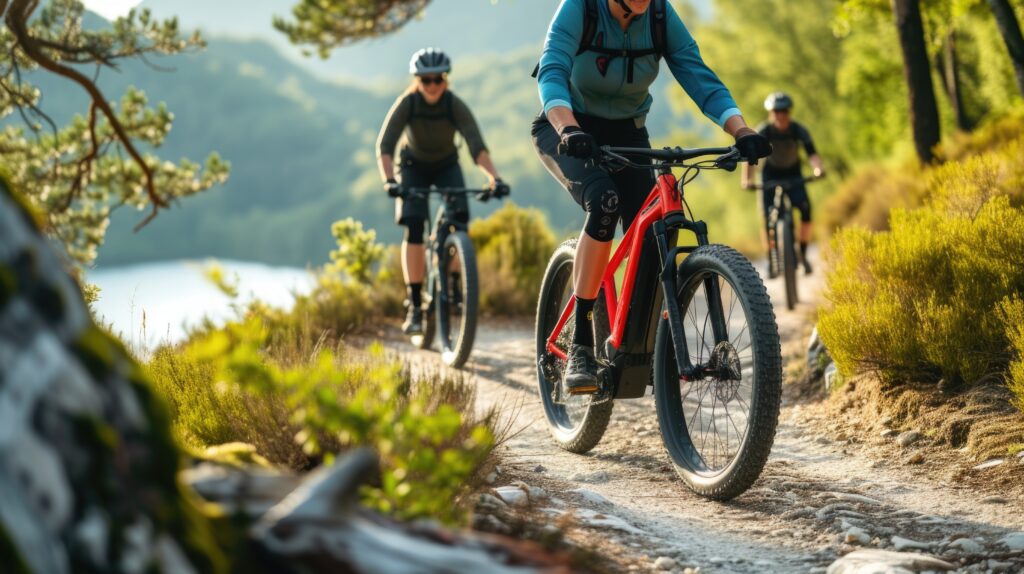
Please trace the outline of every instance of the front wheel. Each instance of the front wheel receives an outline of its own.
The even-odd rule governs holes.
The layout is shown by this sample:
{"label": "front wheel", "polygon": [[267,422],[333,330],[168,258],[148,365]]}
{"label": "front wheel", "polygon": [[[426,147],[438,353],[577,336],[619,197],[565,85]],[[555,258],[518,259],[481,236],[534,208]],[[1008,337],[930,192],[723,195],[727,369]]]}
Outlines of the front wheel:
{"label": "front wheel", "polygon": [[471,241],[465,232],[457,231],[449,234],[445,239],[438,262],[438,280],[436,293],[432,302],[436,309],[436,329],[440,340],[442,361],[447,365],[460,369],[469,358],[475,339],[479,298],[478,278],[475,254]]}
{"label": "front wheel", "polygon": [[663,442],[679,476],[697,493],[716,500],[729,500],[748,490],[764,468],[773,443],[780,409],[782,375],[780,342],[773,309],[764,284],[750,262],[735,250],[721,245],[700,246],[679,265],[676,300],[666,297],[666,304],[678,304],[683,323],[689,367],[697,367],[692,376],[680,377],[668,321],[659,321],[654,362],[654,395]]}
{"label": "front wheel", "polygon": [[[550,260],[543,279],[538,303],[536,325],[536,350],[539,391],[551,435],[560,447],[570,452],[581,454],[588,452],[599,443],[608,426],[614,401],[595,402],[594,395],[580,395],[561,397],[558,389],[566,366],[565,362],[550,354],[547,349],[547,340],[557,324],[563,311],[573,295],[573,265],[577,240],[569,240],[559,246]],[[602,292],[598,297],[594,315],[594,333],[598,351],[603,352],[603,342],[609,333],[609,323]],[[570,317],[555,344],[561,349],[568,350],[574,333],[574,318]]]}

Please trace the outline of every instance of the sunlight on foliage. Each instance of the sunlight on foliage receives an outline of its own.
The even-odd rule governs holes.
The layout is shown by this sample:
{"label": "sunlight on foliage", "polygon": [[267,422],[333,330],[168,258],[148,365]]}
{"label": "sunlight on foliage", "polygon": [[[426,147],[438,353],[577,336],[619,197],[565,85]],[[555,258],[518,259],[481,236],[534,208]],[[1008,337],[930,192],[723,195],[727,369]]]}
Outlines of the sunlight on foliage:
{"label": "sunlight on foliage", "polygon": [[[227,443],[246,443],[256,447],[249,457],[264,457],[272,463],[303,469],[333,461],[338,454],[355,447],[372,446],[379,453],[383,470],[381,485],[364,489],[364,501],[378,509],[405,518],[430,516],[447,521],[460,520],[463,510],[456,502],[469,488],[494,445],[494,413],[475,417],[473,388],[459,379],[438,376],[413,378],[400,364],[384,356],[379,345],[366,353],[345,349],[337,353],[323,349],[302,364],[284,365],[266,356],[269,328],[256,318],[234,323],[192,341],[184,349],[159,349],[149,366],[153,379],[171,404],[175,428],[183,441],[194,449],[202,450]],[[237,446],[220,450],[240,451]]]}
{"label": "sunlight on foliage", "polygon": [[555,238],[543,213],[537,209],[520,207],[510,202],[487,218],[473,221],[469,233],[476,249],[480,284],[480,308],[484,313],[506,315],[528,315],[534,311],[541,281],[549,258],[555,247]]}
{"label": "sunlight on foliage", "polygon": [[[935,381],[942,377],[954,384],[973,384],[989,378],[1006,378],[1012,357],[1011,344],[1019,343],[1019,293],[1024,292],[1024,268],[1019,263],[1024,244],[1024,195],[1022,191],[1021,140],[1017,140],[984,154],[949,163],[927,172],[914,187],[916,195],[910,203],[921,205],[917,209],[895,208],[888,219],[889,230],[876,233],[862,227],[847,228],[835,236],[826,296],[829,303],[820,311],[820,332],[842,373],[849,375],[864,370],[880,372],[887,381]],[[1019,363],[1013,367],[1012,378],[1019,381]]]}
{"label": "sunlight on foliage", "polygon": [[[344,273],[355,281],[361,284],[368,284],[372,281],[374,268],[379,266],[387,254],[387,250],[385,246],[376,242],[376,232],[372,230],[364,230],[362,223],[357,221],[350,217],[336,222],[331,226],[331,231],[337,243],[338,247],[330,253],[332,264],[328,265],[327,271]],[[387,273],[385,269],[380,273]]]}

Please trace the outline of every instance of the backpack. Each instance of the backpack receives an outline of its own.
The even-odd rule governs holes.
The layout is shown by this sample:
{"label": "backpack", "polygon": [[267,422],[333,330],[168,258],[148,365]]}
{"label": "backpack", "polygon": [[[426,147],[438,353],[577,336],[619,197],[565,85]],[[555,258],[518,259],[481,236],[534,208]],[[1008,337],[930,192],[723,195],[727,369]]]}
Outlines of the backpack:
{"label": "backpack", "polygon": [[[609,62],[616,57],[626,57],[628,63],[627,82],[632,84],[634,77],[634,63],[637,58],[655,55],[659,60],[664,56],[666,44],[667,30],[667,15],[666,0],[652,0],[649,10],[651,14],[650,23],[653,48],[640,50],[636,49],[631,50],[613,49],[593,45],[599,24],[598,0],[584,0],[585,7],[584,14],[583,30],[576,56],[591,51],[607,56]],[[537,78],[539,74],[540,63],[538,62],[531,77]]]}
{"label": "backpack", "polygon": [[443,95],[440,102],[444,107],[444,114],[440,115],[427,113],[423,108],[423,100],[422,95],[418,92],[414,92],[410,93],[412,109],[409,120],[417,119],[438,120],[443,119],[449,121],[452,125],[456,125],[456,121],[454,111],[454,101],[453,96],[450,91],[446,91]]}

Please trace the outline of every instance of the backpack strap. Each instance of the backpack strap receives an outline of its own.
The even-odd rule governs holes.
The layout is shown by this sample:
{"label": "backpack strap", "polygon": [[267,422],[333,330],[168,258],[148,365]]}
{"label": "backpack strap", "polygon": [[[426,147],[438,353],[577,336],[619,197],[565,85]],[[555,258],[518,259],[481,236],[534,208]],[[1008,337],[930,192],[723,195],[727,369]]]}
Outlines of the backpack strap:
{"label": "backpack strap", "polygon": [[656,56],[659,60],[663,57],[667,50],[667,13],[666,0],[653,0],[650,7],[651,13],[651,17],[650,21],[653,44],[653,48]]}
{"label": "backpack strap", "polygon": [[444,115],[425,114],[422,105],[426,102],[422,102],[423,96],[417,91],[410,93],[412,110],[411,111],[410,119],[445,120],[449,121],[452,125],[457,125],[456,122],[454,108],[454,99],[452,93],[447,89],[442,96],[441,103],[444,107]]}
{"label": "backpack strap", "polygon": [[597,0],[585,0],[584,5],[584,16],[582,33],[578,49],[576,55],[578,56],[591,49],[592,44],[599,27],[599,16]]}

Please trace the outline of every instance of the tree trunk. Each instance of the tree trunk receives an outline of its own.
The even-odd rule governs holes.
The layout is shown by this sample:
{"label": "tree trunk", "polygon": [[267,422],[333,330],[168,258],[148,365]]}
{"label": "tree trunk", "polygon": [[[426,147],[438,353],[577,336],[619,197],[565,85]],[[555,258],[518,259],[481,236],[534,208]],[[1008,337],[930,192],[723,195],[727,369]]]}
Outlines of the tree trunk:
{"label": "tree trunk", "polygon": [[940,142],[940,129],[938,112],[927,51],[921,14],[919,0],[891,0],[903,56],[905,78],[907,82],[910,107],[910,117],[917,154],[922,163],[929,163],[934,159],[933,148]]}
{"label": "tree trunk", "polygon": [[961,85],[961,80],[957,50],[957,37],[955,31],[950,31],[943,43],[942,50],[942,56],[936,63],[945,91],[955,116],[958,128],[968,133],[974,129],[975,123],[965,110]]}
{"label": "tree trunk", "polygon": [[1024,40],[1019,23],[1009,0],[987,0],[992,11],[1013,63],[1019,91],[1024,95]]}

